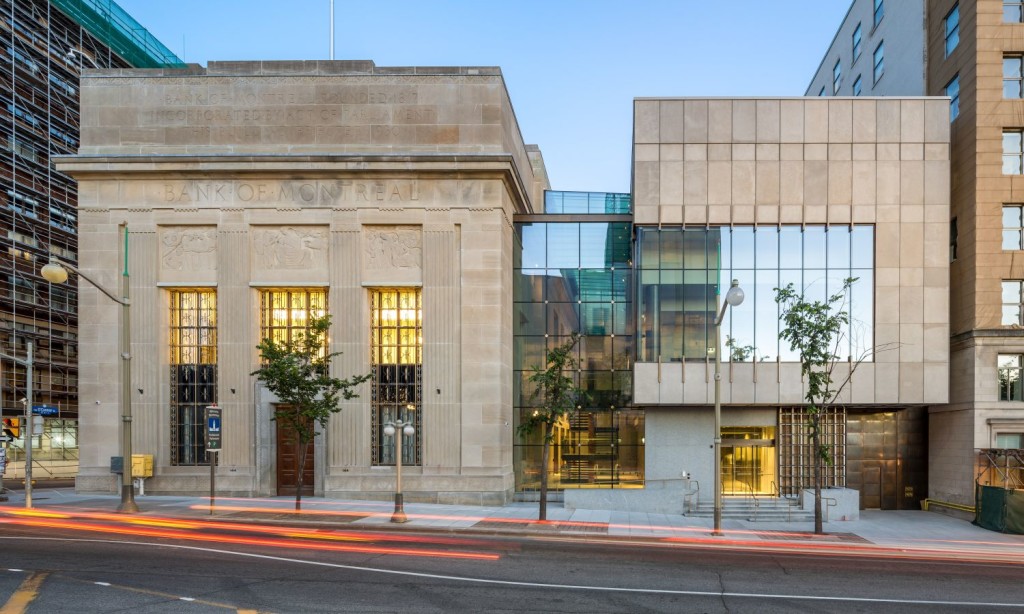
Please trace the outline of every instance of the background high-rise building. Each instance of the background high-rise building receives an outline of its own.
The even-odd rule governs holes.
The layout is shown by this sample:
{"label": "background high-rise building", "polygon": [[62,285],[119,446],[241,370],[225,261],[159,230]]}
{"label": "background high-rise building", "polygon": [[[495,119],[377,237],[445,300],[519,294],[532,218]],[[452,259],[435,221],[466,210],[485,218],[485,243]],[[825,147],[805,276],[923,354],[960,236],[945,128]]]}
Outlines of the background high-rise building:
{"label": "background high-rise building", "polygon": [[[46,418],[44,433],[36,439],[37,460],[77,460],[77,293],[73,286],[62,288],[48,285],[38,271],[51,255],[73,264],[78,261],[76,182],[53,167],[50,157],[77,153],[79,142],[79,74],[84,68],[184,66],[180,60],[112,0],[3,0],[0,4],[0,99],[0,269],[0,352],[23,358],[29,341],[34,342],[34,405],[55,408],[56,416]],[[24,415],[26,370],[5,359],[0,372],[3,417],[18,420]],[[18,457],[19,441],[11,456]]]}
{"label": "background high-rise building", "polygon": [[[1021,451],[1024,446],[1024,392],[1021,375],[1024,364],[1024,176],[1024,87],[1024,4],[1018,0],[928,0],[855,0],[807,91],[807,95],[937,95],[950,97],[951,147],[951,206],[949,223],[950,294],[950,403],[929,408],[929,498],[967,506],[974,503],[976,481],[987,482],[993,449]],[[942,185],[928,185],[927,190],[947,189]],[[853,84],[862,79],[860,90]]]}

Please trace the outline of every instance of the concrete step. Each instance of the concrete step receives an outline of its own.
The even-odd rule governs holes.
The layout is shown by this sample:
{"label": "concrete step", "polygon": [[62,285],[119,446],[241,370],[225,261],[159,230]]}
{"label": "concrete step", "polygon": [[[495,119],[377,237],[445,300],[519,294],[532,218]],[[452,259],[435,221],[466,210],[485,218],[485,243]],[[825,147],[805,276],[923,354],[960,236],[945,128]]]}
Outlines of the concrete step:
{"label": "concrete step", "polygon": [[[540,491],[523,491],[514,493],[513,501],[518,502],[540,502]],[[552,490],[547,493],[547,501],[550,503],[558,503],[560,504],[564,502],[564,495],[562,491],[556,491]]]}
{"label": "concrete step", "polygon": [[[773,498],[766,498],[754,500],[750,498],[724,498],[722,504],[722,517],[729,519],[739,519],[762,522],[801,522],[813,519],[813,510],[802,510],[797,499]],[[714,500],[702,500],[694,510],[686,513],[685,516],[699,518],[712,518],[714,514]]]}

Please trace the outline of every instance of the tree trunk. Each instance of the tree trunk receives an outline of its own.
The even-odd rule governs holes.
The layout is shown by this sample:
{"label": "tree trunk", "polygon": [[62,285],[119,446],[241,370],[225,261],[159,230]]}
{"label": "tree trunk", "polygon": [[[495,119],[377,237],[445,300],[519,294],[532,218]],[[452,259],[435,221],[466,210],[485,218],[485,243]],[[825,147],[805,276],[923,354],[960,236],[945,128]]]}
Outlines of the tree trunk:
{"label": "tree trunk", "polygon": [[548,423],[542,423],[542,438],[543,444],[542,451],[541,474],[539,509],[539,521],[546,521],[548,481],[548,466],[550,451],[550,442],[548,438]]}
{"label": "tree trunk", "polygon": [[820,422],[818,413],[811,414],[812,436],[812,448],[814,456],[814,492],[815,496],[814,511],[814,530],[815,534],[823,534],[822,503],[822,472],[821,467],[822,461],[820,433],[819,428]]}
{"label": "tree trunk", "polygon": [[306,460],[307,446],[301,440],[300,434],[296,430],[295,434],[295,439],[297,462],[296,491],[295,510],[300,512],[301,508],[301,500],[303,487],[304,467]]}

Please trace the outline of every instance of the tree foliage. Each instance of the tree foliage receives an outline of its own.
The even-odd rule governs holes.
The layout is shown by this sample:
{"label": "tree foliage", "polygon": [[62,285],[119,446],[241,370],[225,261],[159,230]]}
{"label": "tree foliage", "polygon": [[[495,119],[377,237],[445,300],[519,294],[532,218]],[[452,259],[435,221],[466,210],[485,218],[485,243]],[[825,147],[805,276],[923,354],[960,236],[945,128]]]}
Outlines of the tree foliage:
{"label": "tree foliage", "polygon": [[523,417],[518,428],[519,435],[524,437],[533,433],[539,429],[543,443],[540,476],[541,481],[540,490],[539,519],[545,522],[547,504],[548,472],[551,444],[554,438],[555,426],[578,408],[583,399],[583,392],[576,384],[571,374],[577,365],[575,350],[580,338],[579,332],[575,332],[562,344],[546,351],[546,367],[534,366],[532,375],[527,379],[533,386],[532,398],[536,409],[528,416]]}
{"label": "tree foliage", "polygon": [[850,369],[841,381],[835,382],[833,378],[837,364],[845,361],[838,351],[846,336],[850,321],[847,306],[850,288],[858,278],[847,278],[840,289],[823,301],[809,301],[790,284],[783,288],[776,288],[776,301],[782,309],[782,328],[779,335],[799,356],[802,376],[806,382],[806,410],[813,451],[816,458],[813,475],[815,495],[815,533],[822,534],[822,464],[830,465],[833,461],[829,446],[822,442],[820,434],[822,412],[834,404],[856,367],[866,356],[850,359]]}
{"label": "tree foliage", "polygon": [[354,388],[369,379],[371,375],[359,375],[344,379],[333,377],[330,372],[331,361],[342,352],[327,353],[327,336],[332,321],[329,315],[311,317],[306,332],[296,332],[291,339],[279,342],[267,337],[257,345],[261,356],[261,367],[250,374],[257,377],[278,400],[272,419],[279,422],[283,429],[294,434],[297,447],[298,473],[297,478],[296,509],[300,509],[303,483],[303,472],[307,459],[307,444],[313,440],[319,428],[326,428],[331,416],[341,410],[340,401],[359,397]]}

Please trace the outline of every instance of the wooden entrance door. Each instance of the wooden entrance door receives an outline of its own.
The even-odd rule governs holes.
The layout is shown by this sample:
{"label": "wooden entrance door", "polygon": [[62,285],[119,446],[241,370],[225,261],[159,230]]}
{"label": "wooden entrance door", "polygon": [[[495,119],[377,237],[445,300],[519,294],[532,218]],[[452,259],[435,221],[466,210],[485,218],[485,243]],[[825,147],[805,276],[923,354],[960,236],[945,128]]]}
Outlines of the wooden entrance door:
{"label": "wooden entrance door", "polygon": [[[276,447],[277,487],[277,494],[284,496],[294,496],[296,493],[300,446],[293,431],[282,428],[281,421],[274,421],[277,425]],[[302,496],[312,496],[314,492],[314,442],[309,442],[307,446],[303,480]]]}

